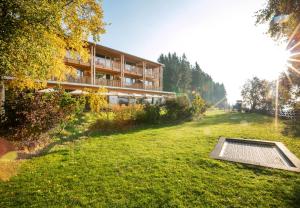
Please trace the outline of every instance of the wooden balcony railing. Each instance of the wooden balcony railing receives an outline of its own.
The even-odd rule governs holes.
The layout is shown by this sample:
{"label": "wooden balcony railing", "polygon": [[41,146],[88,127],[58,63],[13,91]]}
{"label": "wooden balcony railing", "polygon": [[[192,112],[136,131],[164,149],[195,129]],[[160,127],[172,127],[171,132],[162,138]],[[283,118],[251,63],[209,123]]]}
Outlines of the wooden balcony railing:
{"label": "wooden balcony railing", "polygon": [[85,62],[82,60],[78,58],[79,59],[68,58],[70,57],[65,57],[65,62],[70,63],[81,65],[88,65],[86,66],[90,65],[90,61],[86,62]]}
{"label": "wooden balcony railing", "polygon": [[119,80],[111,80],[100,78],[101,79],[96,79],[95,81],[95,85],[111,86],[116,87],[121,87],[121,81]]}
{"label": "wooden balcony railing", "polygon": [[[128,88],[140,89],[153,90],[160,91],[162,90],[159,86],[155,85],[146,85],[144,89],[144,87],[143,83],[136,83],[132,84],[124,83],[124,85],[123,87]],[[121,84],[121,81],[119,80],[110,80],[102,78],[98,78],[100,79],[95,79],[95,85],[118,87],[122,87]],[[68,76],[63,82],[75,83],[84,84],[92,84],[91,81],[91,77],[87,76],[77,77]],[[55,78],[51,78],[51,81],[57,81],[59,80]]]}
{"label": "wooden balcony railing", "polygon": [[86,76],[78,77],[74,77],[71,76],[67,77],[67,82],[75,83],[90,84],[91,84],[91,77]]}
{"label": "wooden balcony railing", "polygon": [[145,76],[150,78],[157,79],[159,78],[159,74],[157,73],[152,73],[154,72],[150,73],[152,72],[147,72],[146,71]]}
{"label": "wooden balcony railing", "polygon": [[143,69],[140,67],[130,65],[126,64],[125,67],[125,72],[131,74],[133,74],[141,76],[143,75]]}
{"label": "wooden balcony railing", "polygon": [[115,71],[119,71],[121,70],[121,66],[120,62],[114,61],[113,60],[100,57],[95,57],[95,63],[96,67],[98,67],[110,69]]}
{"label": "wooden balcony railing", "polygon": [[161,88],[159,86],[153,85],[146,85],[145,88],[147,90],[152,90],[161,91]]}
{"label": "wooden balcony railing", "polygon": [[91,84],[91,78],[87,76],[78,77],[68,76],[67,76],[65,80],[58,80],[57,78],[53,77],[49,80],[52,81],[60,81],[65,82],[76,83],[87,84]]}
{"label": "wooden balcony railing", "polygon": [[130,84],[124,83],[124,87],[128,88],[143,89],[143,83],[138,83]]}

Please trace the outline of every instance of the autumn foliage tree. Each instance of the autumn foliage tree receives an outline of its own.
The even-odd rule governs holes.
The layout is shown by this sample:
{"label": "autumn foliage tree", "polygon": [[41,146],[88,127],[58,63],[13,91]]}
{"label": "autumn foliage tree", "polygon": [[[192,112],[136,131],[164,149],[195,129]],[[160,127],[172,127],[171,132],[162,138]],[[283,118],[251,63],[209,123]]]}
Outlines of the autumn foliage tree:
{"label": "autumn foliage tree", "polygon": [[268,32],[272,37],[277,39],[280,38],[289,38],[292,34],[300,21],[300,5],[298,0],[287,0],[283,1],[273,0],[268,0],[264,8],[260,9],[257,13],[256,17],[257,17],[256,23],[261,24],[268,23],[269,25]]}
{"label": "autumn foliage tree", "polygon": [[268,95],[270,91],[270,87],[268,82],[265,80],[261,80],[256,77],[252,77],[254,78],[250,79],[243,85],[241,93],[243,100],[243,101],[249,108],[251,112],[265,110],[266,106],[266,103],[268,103]]}
{"label": "autumn foliage tree", "polygon": [[86,97],[90,107],[91,111],[95,113],[99,113],[104,108],[108,107],[108,103],[106,93],[107,93],[107,89],[105,88],[99,88],[97,91],[93,90],[86,89],[85,91],[89,92],[88,93],[87,95],[86,93]]}
{"label": "autumn foliage tree", "polygon": [[103,21],[103,13],[101,5],[98,0],[62,0],[58,1],[40,0],[15,0],[11,1],[0,1],[0,14],[1,18],[0,25],[0,81],[4,79],[5,76],[14,78],[11,84],[22,88],[35,88],[45,84],[48,79],[55,77],[59,80],[64,80],[66,73],[71,73],[73,69],[65,65],[63,61],[66,53],[66,48],[70,50],[72,56],[80,56],[83,60],[87,60],[89,56],[89,52],[87,48],[87,41],[90,37],[95,41],[99,41],[100,35],[105,32],[104,28],[105,24]]}

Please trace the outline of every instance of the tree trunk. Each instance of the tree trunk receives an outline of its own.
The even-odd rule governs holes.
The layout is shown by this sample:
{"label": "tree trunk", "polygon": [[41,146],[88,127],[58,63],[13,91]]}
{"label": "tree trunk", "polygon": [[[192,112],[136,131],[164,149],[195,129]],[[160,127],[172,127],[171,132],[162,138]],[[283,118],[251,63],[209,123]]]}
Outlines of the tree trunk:
{"label": "tree trunk", "polygon": [[4,81],[0,81],[0,115],[4,113],[4,108],[3,104],[4,106],[5,96],[5,90]]}

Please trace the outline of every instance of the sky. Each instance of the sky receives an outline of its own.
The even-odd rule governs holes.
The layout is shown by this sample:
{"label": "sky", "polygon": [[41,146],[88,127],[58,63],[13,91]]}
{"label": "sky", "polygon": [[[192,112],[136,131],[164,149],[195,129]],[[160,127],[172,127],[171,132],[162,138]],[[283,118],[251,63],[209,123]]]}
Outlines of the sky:
{"label": "sky", "polygon": [[100,44],[151,60],[156,61],[161,53],[175,52],[180,55],[185,53],[188,59],[193,64],[197,61],[203,71],[211,75],[214,80],[224,84],[226,89],[229,102],[233,104],[240,96],[241,87],[247,79],[257,76],[264,79],[275,80],[278,76],[280,72],[284,70],[284,47],[279,45],[266,34],[267,30],[267,25],[255,26],[255,12],[262,8],[265,4],[264,0],[153,0],[103,0],[104,18],[105,22],[109,24],[106,27],[106,32],[101,38]]}

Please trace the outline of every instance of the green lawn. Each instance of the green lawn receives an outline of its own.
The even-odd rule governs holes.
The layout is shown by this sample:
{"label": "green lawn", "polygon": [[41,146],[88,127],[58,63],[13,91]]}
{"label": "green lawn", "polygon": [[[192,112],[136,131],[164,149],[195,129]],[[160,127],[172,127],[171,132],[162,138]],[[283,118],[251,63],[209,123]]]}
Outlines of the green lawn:
{"label": "green lawn", "polygon": [[[8,181],[0,183],[0,207],[115,207],[300,207],[300,174],[281,170],[252,167],[208,158],[220,136],[252,138],[281,141],[295,154],[300,158],[300,138],[284,137],[274,126],[272,118],[254,114],[242,114],[234,113],[210,112],[203,120],[196,122],[189,122],[173,125],[141,127],[128,132],[107,134],[95,133],[86,135],[85,131],[91,121],[90,115],[86,115],[82,120],[83,124],[76,128],[70,129],[71,133],[66,132],[66,138],[51,148],[44,155],[21,162],[18,173]],[[282,124],[278,127],[282,128]]]}

